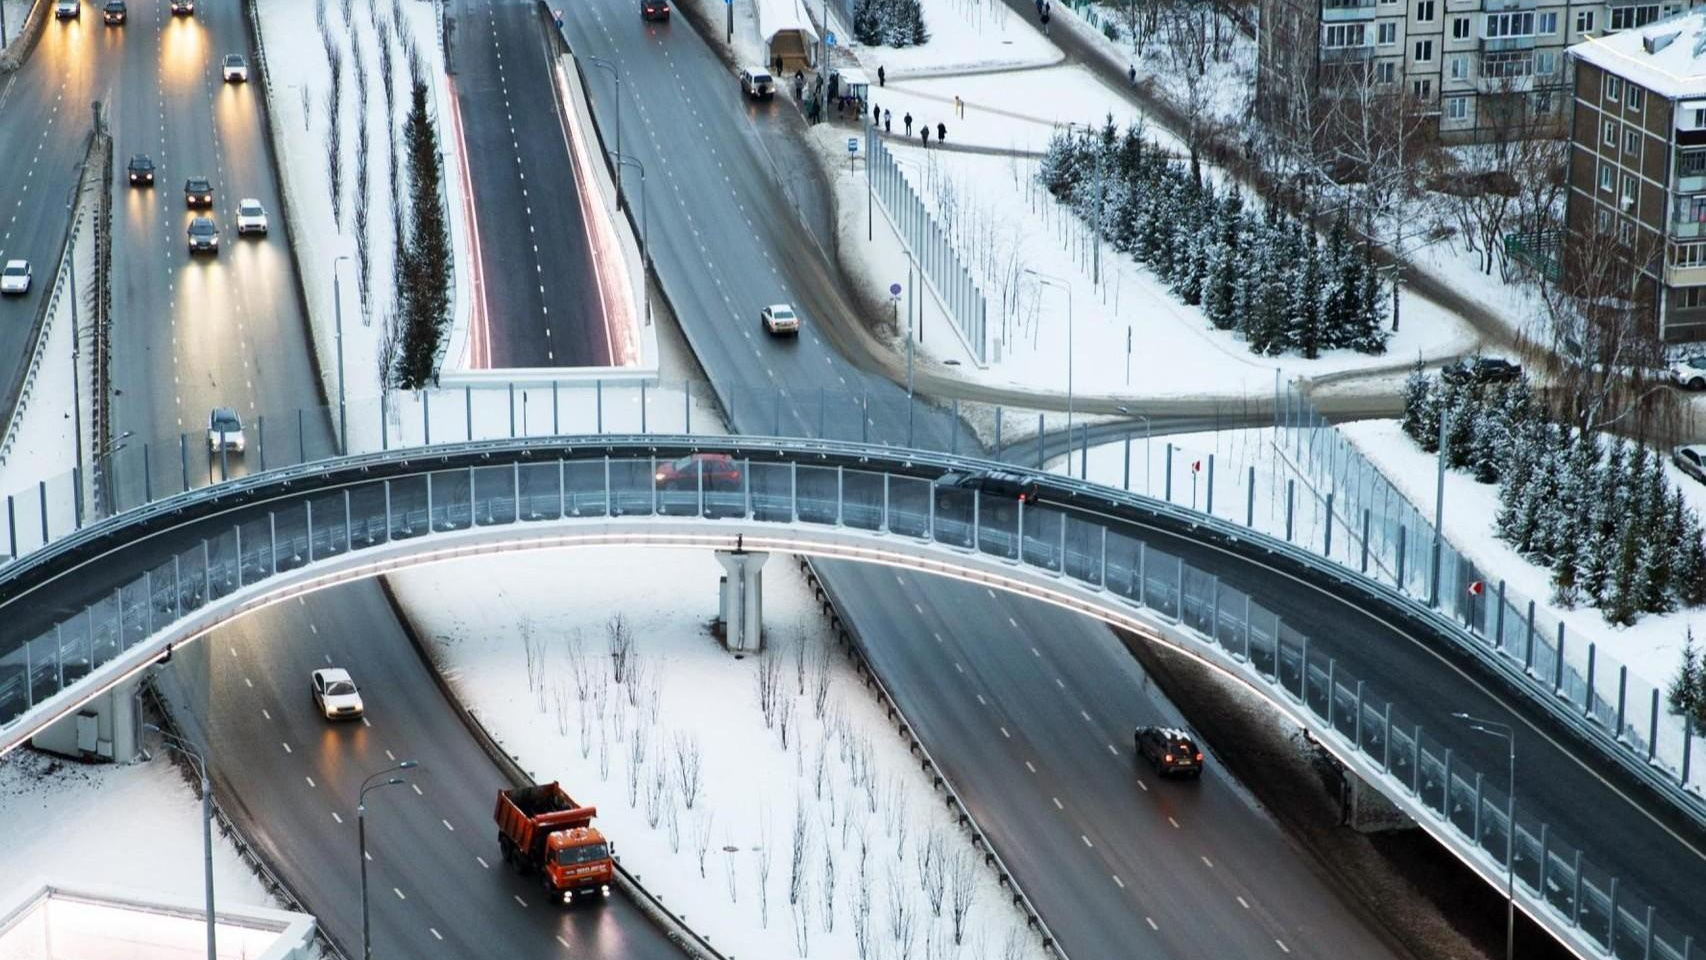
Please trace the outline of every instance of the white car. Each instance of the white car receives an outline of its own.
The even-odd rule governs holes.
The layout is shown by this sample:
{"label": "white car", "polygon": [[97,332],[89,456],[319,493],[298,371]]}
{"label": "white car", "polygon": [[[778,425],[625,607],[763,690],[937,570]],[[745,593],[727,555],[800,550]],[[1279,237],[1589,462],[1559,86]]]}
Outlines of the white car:
{"label": "white car", "polygon": [[12,260],[6,262],[4,266],[0,271],[0,294],[23,294],[28,292],[32,275],[29,263],[24,260]]}
{"label": "white car", "polygon": [[1669,364],[1670,375],[1675,383],[1688,389],[1697,390],[1706,389],[1706,355],[1692,355],[1675,360]]}
{"label": "white car", "polygon": [[55,19],[80,19],[80,13],[81,5],[80,0],[58,0],[55,9]]}
{"label": "white car", "polygon": [[239,200],[238,212],[236,220],[238,235],[244,235],[252,232],[264,235],[268,233],[268,220],[266,212],[258,200],[250,198]]}
{"label": "white car", "polygon": [[246,443],[240,418],[232,408],[214,408],[210,414],[208,436],[209,453],[218,453],[223,450],[233,452],[239,455],[245,453]]}
{"label": "white car", "polygon": [[326,668],[313,671],[311,682],[312,697],[316,705],[326,719],[360,718],[364,712],[364,706],[360,694],[347,671],[340,668]]}
{"label": "white car", "polygon": [[171,0],[170,7],[171,13],[175,15],[193,15],[195,8],[194,0]]}
{"label": "white car", "polygon": [[761,313],[761,325],[766,332],[775,335],[798,335],[800,328],[800,319],[789,304],[774,304],[765,307]]}
{"label": "white car", "polygon": [[224,57],[222,68],[222,77],[225,82],[246,82],[248,78],[248,69],[245,58],[239,54],[231,54]]}

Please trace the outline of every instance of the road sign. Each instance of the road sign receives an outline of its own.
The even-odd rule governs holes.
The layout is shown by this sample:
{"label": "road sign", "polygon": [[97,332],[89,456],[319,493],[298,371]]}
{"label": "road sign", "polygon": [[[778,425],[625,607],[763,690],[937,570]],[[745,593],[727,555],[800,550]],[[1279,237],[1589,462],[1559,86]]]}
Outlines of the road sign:
{"label": "road sign", "polygon": [[899,297],[903,289],[900,283],[892,283],[889,288],[890,295],[894,297]]}
{"label": "road sign", "polygon": [[1191,470],[1193,474],[1200,473],[1202,468],[1202,461],[1199,459],[1193,461],[1191,465]]}
{"label": "road sign", "polygon": [[1468,593],[1472,596],[1479,596],[1483,594],[1485,586],[1483,581],[1478,580],[1471,582],[1468,586]]}
{"label": "road sign", "polygon": [[846,141],[847,143],[847,150],[849,154],[856,154],[858,150],[858,138],[854,137],[848,137]]}
{"label": "road sign", "polygon": [[833,47],[837,45],[837,39],[836,34],[832,31],[826,31],[825,41],[828,46]]}

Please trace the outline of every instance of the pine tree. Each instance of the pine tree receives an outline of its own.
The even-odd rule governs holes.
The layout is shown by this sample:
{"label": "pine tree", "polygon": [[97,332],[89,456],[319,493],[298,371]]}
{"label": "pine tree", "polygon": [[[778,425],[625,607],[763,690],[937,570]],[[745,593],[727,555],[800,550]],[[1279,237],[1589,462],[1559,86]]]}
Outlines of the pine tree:
{"label": "pine tree", "polygon": [[1579,541],[1572,540],[1558,552],[1552,567],[1551,582],[1553,590],[1552,597],[1553,602],[1566,609],[1573,609],[1579,601],[1581,595],[1579,579],[1579,571],[1581,560]]}
{"label": "pine tree", "polygon": [[1433,380],[1426,373],[1422,362],[1419,357],[1405,383],[1404,394],[1404,411],[1401,421],[1401,428],[1405,434],[1425,446],[1424,436],[1428,433],[1424,426],[1432,406],[1431,397]]}
{"label": "pine tree", "polygon": [[1218,329],[1231,329],[1237,320],[1237,277],[1243,266],[1243,254],[1240,241],[1240,230],[1244,217],[1240,191],[1235,187],[1220,207],[1215,227],[1216,235],[1211,257],[1205,297],[1205,310],[1211,322]]}
{"label": "pine tree", "polygon": [[1640,548],[1633,525],[1625,525],[1618,540],[1613,570],[1602,606],[1602,613],[1608,622],[1626,626],[1635,622],[1638,612],[1639,598],[1646,589],[1638,559]]}
{"label": "pine tree", "polygon": [[1686,632],[1679,667],[1666,692],[1667,705],[1673,714],[1681,716],[1693,715],[1696,719],[1698,726],[1706,726],[1706,690],[1706,667],[1702,666],[1700,654],[1689,628]]}
{"label": "pine tree", "polygon": [[436,131],[427,112],[425,84],[414,84],[411,95],[411,109],[405,127],[404,138],[409,158],[411,228],[405,249],[400,252],[398,300],[404,334],[392,376],[399,387],[417,390],[434,378],[438,345],[448,318],[451,256],[446,212],[441,202],[440,185],[442,176]]}
{"label": "pine tree", "polygon": [[1318,358],[1322,345],[1322,284],[1321,259],[1312,231],[1301,245],[1302,255],[1298,268],[1299,278],[1289,312],[1291,316],[1291,341],[1306,360]]}

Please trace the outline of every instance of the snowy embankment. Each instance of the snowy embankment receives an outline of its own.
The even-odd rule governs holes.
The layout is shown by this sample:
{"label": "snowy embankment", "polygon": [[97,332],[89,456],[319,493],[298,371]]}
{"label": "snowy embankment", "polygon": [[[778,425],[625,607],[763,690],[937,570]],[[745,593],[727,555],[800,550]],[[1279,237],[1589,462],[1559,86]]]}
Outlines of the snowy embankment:
{"label": "snowy embankment", "polygon": [[[1099,284],[1095,279],[1095,247],[1084,224],[1036,182],[1037,161],[1026,157],[965,154],[948,150],[892,147],[901,168],[944,226],[948,226],[971,271],[980,277],[986,297],[991,363],[980,370],[949,327],[940,305],[931,299],[925,308],[917,358],[936,373],[966,378],[980,383],[1065,394],[1070,343],[1074,394],[1128,399],[1269,397],[1277,367],[1287,378],[1390,368],[1416,360],[1451,357],[1474,346],[1475,334],[1458,318],[1419,298],[1403,292],[1403,323],[1382,357],[1337,350],[1312,361],[1296,356],[1256,356],[1233,333],[1215,330],[1200,308],[1180,303],[1148,269],[1103,243]],[[842,263],[870,299],[883,301],[891,283],[906,284],[909,267],[904,247],[879,206],[874,226],[875,240],[867,240],[864,170],[849,174],[839,130],[813,129],[825,168],[836,184]],[[905,352],[904,297],[898,308],[897,351]]]}
{"label": "snowy embankment", "polygon": [[[451,128],[453,106],[439,40],[435,4],[409,0],[358,0],[342,3],[299,0],[255,0],[266,63],[268,110],[298,267],[301,272],[325,393],[334,399],[339,394],[334,272],[340,277],[343,314],[343,363],[349,397],[378,396],[385,376],[384,345],[390,318],[396,308],[394,216],[407,225],[407,154],[402,138],[414,78],[425,84],[443,159],[446,211],[453,244],[456,282],[451,313],[451,328],[466,327],[470,301],[470,259],[458,141]],[[351,446],[378,446],[378,423],[371,423],[372,438],[353,436]],[[334,62],[340,78],[336,99],[331,91]],[[335,185],[331,154],[338,156]],[[365,138],[365,178],[360,156]]]}
{"label": "snowy embankment", "polygon": [[[558,779],[577,800],[599,806],[599,824],[644,886],[714,944],[743,958],[1042,957],[1041,949],[860,680],[827,631],[791,556],[774,555],[764,569],[767,655],[741,658],[725,652],[710,634],[720,568],[709,553],[603,547],[575,554],[572,572],[540,555],[480,560],[481,577],[503,585],[495,597],[464,590],[470,567],[452,562],[398,573],[390,580],[459,696],[513,755],[540,780]],[[620,610],[631,648],[611,639],[610,620]],[[659,582],[686,587],[659,594]]]}
{"label": "snowy embankment", "polygon": [[[163,753],[148,763],[86,765],[60,759],[25,748],[0,759],[0,821],[6,824],[7,847],[0,859],[0,903],[50,881],[124,888],[200,903],[204,893],[202,824],[198,797],[182,773]],[[214,884],[219,902],[279,907],[226,836],[214,831]]]}

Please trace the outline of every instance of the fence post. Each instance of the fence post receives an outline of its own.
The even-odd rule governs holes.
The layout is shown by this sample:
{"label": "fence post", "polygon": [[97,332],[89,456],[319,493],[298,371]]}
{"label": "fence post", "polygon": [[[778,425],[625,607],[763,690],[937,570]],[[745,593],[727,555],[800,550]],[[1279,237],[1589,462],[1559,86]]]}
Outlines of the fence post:
{"label": "fence post", "polygon": [[647,396],[647,385],[645,380],[641,380],[639,385],[640,389],[640,399],[641,431],[642,435],[648,433]]}
{"label": "fence post", "polygon": [[[1045,417],[1044,413],[1038,413],[1037,443],[1037,460],[1036,469],[1040,471],[1044,469],[1045,456],[1044,445]],[[1070,477],[1070,437],[1068,437],[1068,446],[1067,472]]]}
{"label": "fence post", "polygon": [[15,502],[13,495],[7,495],[6,501],[7,511],[7,521],[9,548],[8,558],[15,560],[18,556]]}
{"label": "fence post", "polygon": [[1573,882],[1574,886],[1571,903],[1571,926],[1580,929],[1582,909],[1582,893],[1583,883],[1582,862],[1583,856],[1579,847],[1575,854],[1573,869]]}
{"label": "fence post", "polygon": [[1484,782],[1484,775],[1478,770],[1475,774],[1475,805],[1472,820],[1472,835],[1475,845],[1480,846],[1482,839],[1481,828]]}
{"label": "fence post", "polygon": [[1501,579],[1498,586],[1495,625],[1495,649],[1503,649],[1503,629],[1505,621],[1506,597],[1506,581]]}
{"label": "fence post", "polygon": [[1329,490],[1325,499],[1326,510],[1325,525],[1324,547],[1323,558],[1331,559],[1331,555],[1334,512],[1334,503],[1335,493]]}
{"label": "fence post", "polygon": [[1172,477],[1172,459],[1173,445],[1169,441],[1165,444],[1164,467],[1164,498],[1167,502],[1171,503]]}
{"label": "fence post", "polygon": [[1248,467],[1247,482],[1246,527],[1253,528],[1254,497],[1255,467],[1252,465]]}
{"label": "fence post", "polygon": [[1692,714],[1685,714],[1684,721],[1685,725],[1684,730],[1685,734],[1680,779],[1680,785],[1686,787],[1690,779],[1692,744],[1694,737],[1694,723]]}
{"label": "fence post", "polygon": [[1558,625],[1558,639],[1552,686],[1554,693],[1561,693],[1563,689],[1562,685],[1565,651],[1565,626],[1561,621]]}
{"label": "fence post", "polygon": [[513,380],[507,384],[508,396],[509,434],[510,439],[515,439],[515,386]]}
{"label": "fence post", "polygon": [[1327,695],[1326,716],[1329,732],[1335,731],[1336,699],[1336,659],[1329,656],[1329,662],[1327,678]]}
{"label": "fence post", "polygon": [[1364,689],[1364,683],[1361,679],[1357,681],[1356,710],[1354,729],[1355,745],[1360,752],[1363,748],[1362,741],[1362,732],[1364,703],[1363,699]]}
{"label": "fence post", "polygon": [[1004,407],[998,406],[996,410],[996,416],[994,438],[994,451],[996,459],[1001,459],[1002,441],[1002,428],[1004,416]]}
{"label": "fence post", "polygon": [[[595,393],[596,433],[602,435],[603,429],[602,378],[595,380]],[[733,415],[731,410],[731,423],[733,420]]]}
{"label": "fence post", "polygon": [[1591,720],[1593,714],[1593,709],[1596,697],[1595,685],[1597,665],[1597,643],[1590,642],[1588,646],[1588,661],[1586,683],[1586,690],[1584,698],[1584,715]]}
{"label": "fence post", "polygon": [[1613,732],[1615,737],[1621,739],[1623,735],[1627,695],[1627,665],[1619,665],[1619,681],[1616,720],[1616,725]]}
{"label": "fence post", "polygon": [[1381,764],[1383,772],[1391,774],[1390,761],[1391,723],[1392,704],[1389,700],[1383,713],[1382,749]]}
{"label": "fence post", "polygon": [[[1440,809],[1441,818],[1449,822],[1450,818],[1450,793],[1452,785],[1453,750],[1445,747],[1443,755],[1443,776],[1442,805]],[[1426,807],[1426,800],[1422,802]]]}
{"label": "fence post", "polygon": [[1130,491],[1131,449],[1132,433],[1127,429],[1124,439],[1122,485],[1122,489],[1128,492]]}
{"label": "fence post", "polygon": [[50,541],[48,518],[48,501],[45,481],[38,481],[38,489],[41,524],[41,536],[43,547],[47,546]]}
{"label": "fence post", "polygon": [[1532,674],[1535,639],[1535,630],[1534,626],[1536,606],[1535,601],[1531,599],[1528,604],[1527,615],[1527,632],[1525,646],[1524,663],[1525,673]]}
{"label": "fence post", "polygon": [[1286,488],[1285,538],[1288,543],[1292,541],[1294,529],[1294,502],[1295,480],[1288,477]]}
{"label": "fence post", "polygon": [[431,446],[430,409],[430,392],[423,390],[420,394],[422,407],[423,444]]}
{"label": "fence post", "polygon": [[[551,388],[552,434],[557,437],[561,435],[559,415],[559,383],[553,379]],[[686,394],[684,389],[684,399]]]}
{"label": "fence post", "polygon": [[[1207,458],[1207,488],[1205,508],[1205,512],[1212,515],[1213,511],[1215,480],[1215,455],[1211,452]],[[1085,431],[1088,433],[1088,426]]]}
{"label": "fence post", "polygon": [[1400,593],[1404,592],[1405,573],[1407,554],[1406,544],[1407,538],[1407,528],[1401,524],[1398,530],[1395,579],[1395,585]]}
{"label": "fence post", "polygon": [[1413,729],[1412,752],[1412,768],[1410,789],[1412,794],[1419,802],[1421,799],[1419,790],[1420,764],[1420,740],[1422,729],[1421,724],[1416,724]]}
{"label": "fence post", "polygon": [[1659,690],[1655,687],[1651,693],[1649,739],[1647,755],[1648,763],[1652,762],[1656,754],[1656,747],[1658,735],[1658,724],[1660,712]]}

